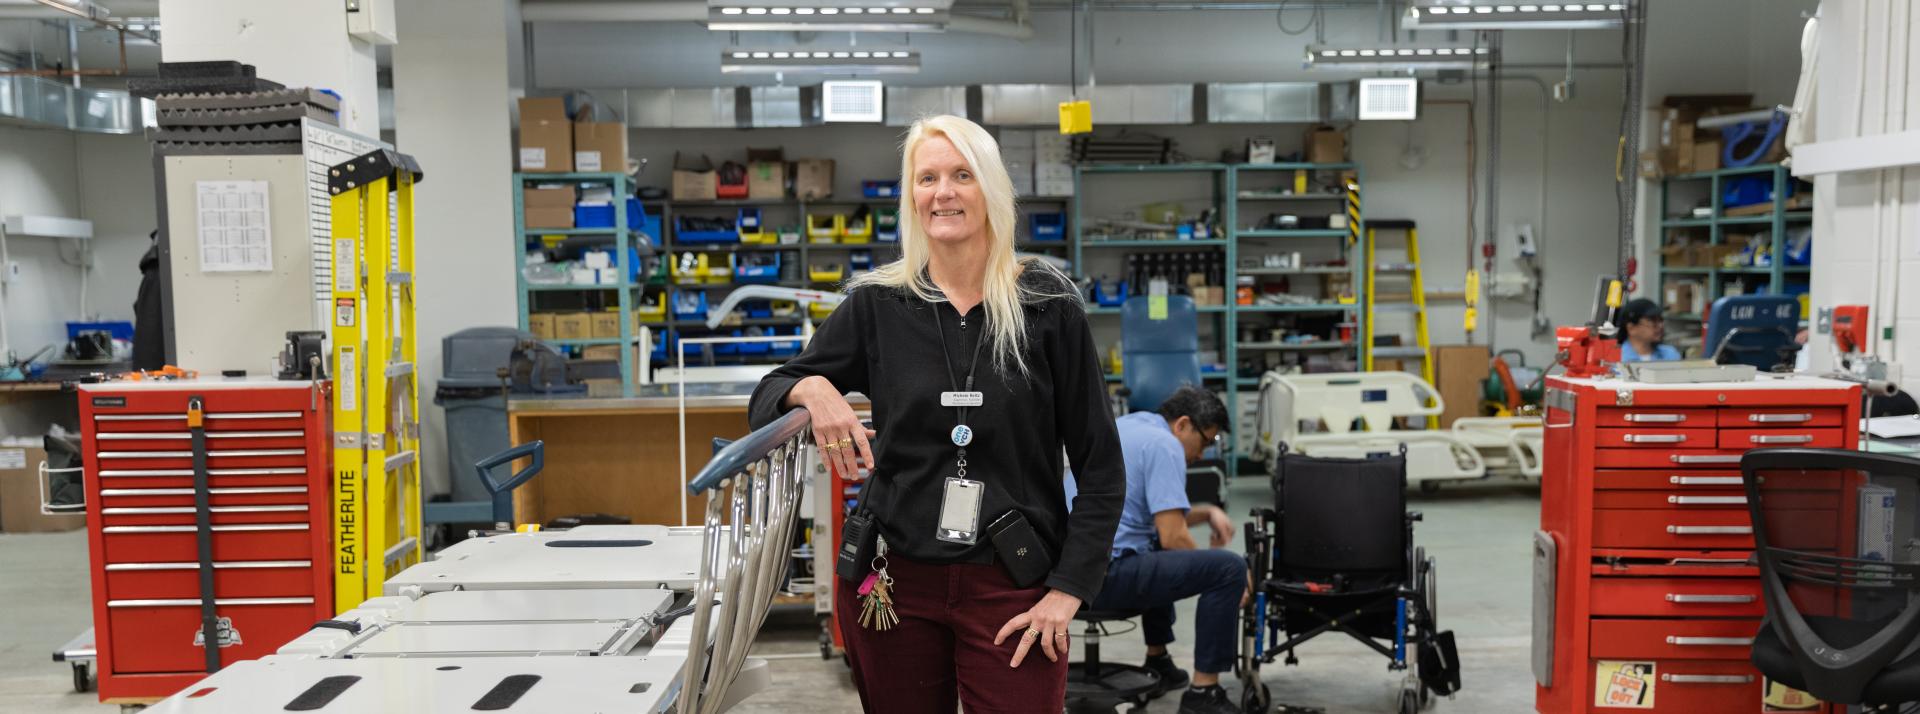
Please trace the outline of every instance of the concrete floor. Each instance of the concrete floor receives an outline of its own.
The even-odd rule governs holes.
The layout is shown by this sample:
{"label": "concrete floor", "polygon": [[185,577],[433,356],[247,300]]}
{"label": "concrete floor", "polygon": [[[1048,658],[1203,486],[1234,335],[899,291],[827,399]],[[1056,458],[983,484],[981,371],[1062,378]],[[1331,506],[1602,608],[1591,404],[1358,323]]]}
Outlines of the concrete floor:
{"label": "concrete floor", "polygon": [[[1433,496],[1412,495],[1412,507],[1425,513],[1415,537],[1439,563],[1440,626],[1455,631],[1464,667],[1463,690],[1450,700],[1439,700],[1434,712],[1531,712],[1534,688],[1528,662],[1530,642],[1530,534],[1538,525],[1538,491],[1534,486],[1495,482],[1452,486]],[[84,534],[0,535],[0,647],[0,712],[112,712],[91,694],[73,694],[68,667],[49,660],[50,651],[89,625],[90,611]],[[822,660],[818,655],[817,626],[810,611],[776,611],[760,637],[755,654],[770,659],[774,687],[751,698],[735,711],[745,714],[804,711],[823,714],[859,711],[857,696],[840,659]],[[1301,649],[1299,666],[1270,665],[1262,672],[1276,702],[1321,707],[1332,712],[1394,712],[1398,676],[1386,670],[1385,659],[1356,643],[1328,635]],[[1265,478],[1241,478],[1229,486],[1229,509],[1237,518],[1268,498]],[[1121,635],[1103,642],[1103,656],[1115,662],[1138,662],[1145,654],[1139,638]],[[1145,710],[1157,714],[1177,712],[1177,695],[1168,695]],[[1177,641],[1171,648],[1182,667],[1191,667],[1191,649]],[[1179,621],[1192,623],[1192,600],[1181,605]],[[1175,626],[1182,640],[1190,638],[1190,628]],[[1238,697],[1240,684],[1228,681],[1229,692]]]}

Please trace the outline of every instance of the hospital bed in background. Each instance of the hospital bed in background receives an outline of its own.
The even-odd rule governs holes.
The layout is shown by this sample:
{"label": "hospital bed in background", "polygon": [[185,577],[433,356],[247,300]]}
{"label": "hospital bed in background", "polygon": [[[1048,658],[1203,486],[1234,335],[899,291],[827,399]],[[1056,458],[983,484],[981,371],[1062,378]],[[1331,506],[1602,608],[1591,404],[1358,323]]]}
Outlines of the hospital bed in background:
{"label": "hospital bed in background", "polygon": [[1487,476],[1487,466],[1475,437],[1464,437],[1451,431],[1400,429],[1401,419],[1420,423],[1443,412],[1445,405],[1437,390],[1419,376],[1397,371],[1353,373],[1293,374],[1266,373],[1259,386],[1258,437],[1254,458],[1271,466],[1280,454],[1290,451],[1318,458],[1359,458],[1407,451],[1407,482],[1418,484],[1423,492],[1435,492],[1443,482],[1479,479]]}

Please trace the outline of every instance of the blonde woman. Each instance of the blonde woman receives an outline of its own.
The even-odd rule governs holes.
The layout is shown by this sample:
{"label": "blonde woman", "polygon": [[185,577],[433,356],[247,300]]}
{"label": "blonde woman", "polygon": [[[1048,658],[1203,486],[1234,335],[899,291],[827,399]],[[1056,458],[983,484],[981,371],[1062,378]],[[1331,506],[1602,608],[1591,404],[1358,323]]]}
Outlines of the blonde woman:
{"label": "blonde woman", "polygon": [[[909,131],[902,152],[901,259],[850,282],[848,299],[821,325],[806,351],[759,382],[750,404],[756,428],[792,407],[807,407],[823,460],[844,474],[872,465],[862,507],[877,522],[883,556],[872,559],[873,574],[836,586],[836,604],[856,684],[867,712],[949,714],[961,703],[969,714],[1060,711],[1064,696],[1069,622],[1079,607],[1099,594],[1125,489],[1124,466],[1084,310],[1068,279],[1051,266],[1015,258],[1015,196],[994,138],[963,117],[941,116],[920,120]],[[870,397],[876,431],[865,430],[844,397],[850,391]],[[1076,477],[1077,493],[1069,510],[1062,483],[1063,453]],[[1038,546],[1010,545],[1026,527]]]}

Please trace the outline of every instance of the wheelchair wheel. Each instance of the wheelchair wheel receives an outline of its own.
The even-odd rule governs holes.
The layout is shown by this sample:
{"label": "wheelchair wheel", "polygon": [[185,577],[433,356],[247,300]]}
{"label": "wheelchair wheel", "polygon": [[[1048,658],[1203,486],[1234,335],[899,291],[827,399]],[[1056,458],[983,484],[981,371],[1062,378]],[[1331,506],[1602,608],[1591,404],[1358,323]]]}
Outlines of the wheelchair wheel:
{"label": "wheelchair wheel", "polygon": [[1269,688],[1262,682],[1253,686],[1246,687],[1241,698],[1241,709],[1246,714],[1267,714],[1271,708],[1271,697]]}
{"label": "wheelchair wheel", "polygon": [[1436,632],[1440,629],[1437,623],[1438,600],[1437,593],[1437,567],[1434,561],[1425,557],[1423,548],[1416,548],[1416,558],[1422,570],[1422,575],[1419,584],[1423,591],[1427,621],[1430,631]]}

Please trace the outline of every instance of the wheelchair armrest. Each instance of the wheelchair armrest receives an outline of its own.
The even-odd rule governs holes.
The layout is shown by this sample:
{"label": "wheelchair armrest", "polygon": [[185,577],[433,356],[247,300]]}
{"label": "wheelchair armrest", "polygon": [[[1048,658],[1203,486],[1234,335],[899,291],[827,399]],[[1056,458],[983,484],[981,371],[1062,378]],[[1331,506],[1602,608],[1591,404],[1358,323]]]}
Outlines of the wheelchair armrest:
{"label": "wheelchair armrest", "polygon": [[1419,511],[1408,511],[1406,514],[1406,518],[1408,522],[1423,522],[1423,513]]}

